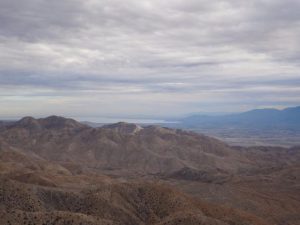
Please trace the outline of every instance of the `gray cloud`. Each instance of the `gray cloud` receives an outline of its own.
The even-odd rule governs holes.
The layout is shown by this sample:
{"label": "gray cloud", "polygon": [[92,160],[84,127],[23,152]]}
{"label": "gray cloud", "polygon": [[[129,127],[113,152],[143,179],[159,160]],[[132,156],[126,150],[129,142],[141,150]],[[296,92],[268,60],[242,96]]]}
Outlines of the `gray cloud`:
{"label": "gray cloud", "polygon": [[[296,0],[258,0],[248,1],[226,0],[222,1],[194,0],[169,0],[165,1],[129,0],[125,1],[117,0],[59,0],[48,1],[44,0],[0,0],[0,85],[1,107],[7,107],[0,115],[47,114],[59,113],[71,116],[74,111],[85,116],[92,115],[131,114],[162,116],[179,115],[195,111],[218,111],[243,110],[255,107],[273,106],[278,107],[293,105],[300,103],[300,93],[297,88],[300,82],[300,42],[300,2]],[[43,111],[32,106],[43,102]],[[90,111],[82,110],[90,106],[91,102],[95,103]],[[61,109],[61,104],[66,105],[65,109]]]}

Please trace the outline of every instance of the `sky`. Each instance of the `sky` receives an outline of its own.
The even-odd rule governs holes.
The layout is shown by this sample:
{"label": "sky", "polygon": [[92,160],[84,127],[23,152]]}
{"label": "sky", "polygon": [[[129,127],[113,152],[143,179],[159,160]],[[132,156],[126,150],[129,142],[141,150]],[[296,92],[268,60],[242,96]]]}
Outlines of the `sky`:
{"label": "sky", "polygon": [[131,118],[138,117],[148,119],[174,118],[197,112],[237,112],[257,108],[273,107],[278,108],[300,105],[300,0],[252,0],[246,1],[232,0],[70,0],[0,0],[0,118],[21,117],[27,115],[42,117],[52,114],[80,118],[114,117]]}

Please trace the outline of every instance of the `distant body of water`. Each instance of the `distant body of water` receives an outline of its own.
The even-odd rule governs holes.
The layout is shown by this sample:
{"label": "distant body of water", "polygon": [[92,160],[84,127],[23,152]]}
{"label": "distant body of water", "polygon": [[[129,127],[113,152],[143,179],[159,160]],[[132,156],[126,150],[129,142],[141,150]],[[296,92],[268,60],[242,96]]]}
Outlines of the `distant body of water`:
{"label": "distant body of water", "polygon": [[155,124],[172,123],[177,123],[177,121],[173,121],[154,119],[144,119],[120,118],[111,118],[99,117],[93,118],[89,117],[87,118],[75,118],[76,120],[81,121],[85,121],[97,123],[110,123],[125,122],[129,123],[146,124]]}

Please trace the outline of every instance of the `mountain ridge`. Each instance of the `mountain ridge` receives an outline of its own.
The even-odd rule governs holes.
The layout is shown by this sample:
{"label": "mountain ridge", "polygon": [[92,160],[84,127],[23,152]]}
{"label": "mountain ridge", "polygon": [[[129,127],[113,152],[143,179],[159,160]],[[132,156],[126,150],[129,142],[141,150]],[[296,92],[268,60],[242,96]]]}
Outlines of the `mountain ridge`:
{"label": "mountain ridge", "polygon": [[34,130],[34,129],[38,130],[45,129],[63,129],[61,128],[70,129],[77,129],[86,128],[87,126],[78,122],[75,120],[70,118],[66,118],[59,116],[57,116],[53,115],[45,118],[34,119],[36,118],[29,116],[24,117],[17,121],[9,125],[9,128],[17,128],[17,127],[26,129],[26,128]]}
{"label": "mountain ridge", "polygon": [[268,224],[297,224],[300,206],[298,187],[300,170],[299,162],[300,156],[299,148],[241,147],[232,147],[217,139],[186,130],[166,128],[158,126],[145,126],[141,129],[137,124],[117,123],[98,128],[83,126],[76,121],[61,117],[53,117],[41,119],[26,117],[4,127],[0,132],[0,223],[15,225],[22,223],[33,224],[86,224],[90,225],[103,224],[157,225],[176,224],[185,225],[203,224],[212,225],[245,224],[249,225]]}
{"label": "mountain ridge", "polygon": [[295,107],[287,108],[281,110],[269,108],[263,109],[257,109],[251,110],[246,112],[215,116],[203,115],[195,115],[184,118],[180,120],[181,125],[190,127],[211,126],[209,127],[225,126],[229,126],[242,127],[246,126],[256,128],[262,128],[267,129],[272,127],[281,126],[293,128],[298,128],[300,124],[300,106]]}
{"label": "mountain ridge", "polygon": [[[26,117],[10,125],[3,131],[0,134],[5,142],[19,148],[31,151],[49,160],[62,161],[72,161],[84,163],[89,162],[92,166],[99,167],[110,167],[115,168],[122,167],[130,169],[155,173],[164,173],[173,172],[187,166],[192,168],[196,168],[206,170],[215,170],[212,165],[222,170],[228,170],[232,171],[237,170],[234,165],[238,164],[239,158],[236,152],[224,143],[215,139],[195,133],[176,129],[165,128],[157,126],[149,126],[141,127],[135,124],[123,123],[118,123],[97,128],[92,128],[81,124],[74,120],[51,116],[44,119],[35,119],[31,117]],[[238,163],[231,163],[236,160]]]}

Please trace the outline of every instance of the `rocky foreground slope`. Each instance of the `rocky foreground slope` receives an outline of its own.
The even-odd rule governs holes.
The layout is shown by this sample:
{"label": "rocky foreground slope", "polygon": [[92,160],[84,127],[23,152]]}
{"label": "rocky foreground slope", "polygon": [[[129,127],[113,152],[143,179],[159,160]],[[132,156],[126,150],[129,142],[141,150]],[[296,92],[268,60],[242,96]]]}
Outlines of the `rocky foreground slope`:
{"label": "rocky foreground slope", "polygon": [[0,224],[16,225],[23,224],[32,225],[45,224],[50,225],[72,224],[81,225],[118,224],[122,225],[159,224],[180,224],[184,225],[193,224],[221,225],[232,224],[268,224],[259,218],[246,212],[212,204],[190,197],[159,181],[151,182],[143,180],[127,181],[122,181],[98,174],[86,172],[77,174],[72,168],[67,168],[42,159],[26,155],[13,149],[0,150],[0,163],[1,167],[0,182]]}
{"label": "rocky foreground slope", "polygon": [[[216,139],[190,132],[153,126],[143,127],[133,124],[121,123],[109,125],[99,128],[92,128],[73,120],[55,116],[42,119],[27,117],[14,123],[0,125],[0,224],[150,224],[288,224],[293,225],[300,224],[300,197],[299,180],[300,168],[299,163],[300,157],[299,148],[253,148],[231,147]],[[187,194],[181,193],[178,189]]]}
{"label": "rocky foreground slope", "polygon": [[[73,177],[79,184],[83,179],[86,184],[79,186],[69,180],[68,187],[53,187],[45,184],[41,185],[34,185],[30,183],[24,183],[8,179],[1,180],[0,194],[2,199],[0,203],[0,224],[24,224],[32,225],[43,224],[55,225],[62,224],[88,224],[92,225],[97,224],[126,224],[130,225],[141,224],[176,224],[189,225],[198,224],[217,225],[234,224],[238,225],[243,224],[267,224],[263,220],[244,212],[210,204],[197,200],[191,198],[171,188],[161,184],[138,182],[127,182],[123,183],[111,181],[109,179],[94,177],[94,181],[84,177]],[[66,185],[63,177],[51,177],[58,180],[53,182],[59,183],[63,186]]]}

